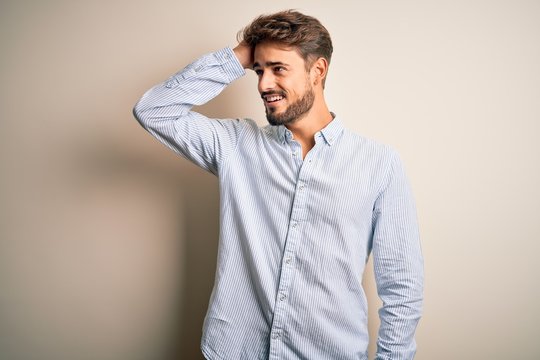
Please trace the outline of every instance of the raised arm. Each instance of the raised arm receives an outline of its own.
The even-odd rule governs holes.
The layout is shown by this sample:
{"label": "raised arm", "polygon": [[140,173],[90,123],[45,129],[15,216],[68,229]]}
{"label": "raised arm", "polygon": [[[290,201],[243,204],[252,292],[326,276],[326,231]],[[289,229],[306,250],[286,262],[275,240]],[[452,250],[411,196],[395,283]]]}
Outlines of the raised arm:
{"label": "raised arm", "polygon": [[[187,158],[207,171],[217,174],[221,163],[234,148],[243,129],[242,122],[237,120],[223,119],[211,119],[191,110],[194,105],[202,105],[216,96],[230,83],[245,74],[243,67],[235,51],[229,48],[225,48],[216,52],[203,56],[172,76],[163,83],[156,85],[145,93],[135,106],[133,111],[136,118],[142,126],[160,141],[176,152]],[[238,53],[245,62],[245,50],[243,46]]]}

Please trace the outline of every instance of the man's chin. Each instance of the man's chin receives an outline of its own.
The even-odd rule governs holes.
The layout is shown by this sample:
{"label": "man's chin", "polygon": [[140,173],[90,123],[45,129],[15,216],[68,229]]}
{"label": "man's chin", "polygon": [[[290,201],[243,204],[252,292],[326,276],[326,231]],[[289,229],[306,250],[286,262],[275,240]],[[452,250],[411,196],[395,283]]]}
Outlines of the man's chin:
{"label": "man's chin", "polygon": [[286,109],[282,109],[279,105],[274,105],[270,104],[265,106],[266,112],[268,114],[279,115],[279,114],[284,112]]}
{"label": "man's chin", "polygon": [[266,118],[270,125],[274,126],[285,125],[293,123],[296,119],[292,118],[285,116],[283,116],[287,114],[280,114],[275,112],[273,113],[268,113],[267,111]]}
{"label": "man's chin", "polygon": [[267,117],[270,116],[277,116],[279,117],[282,113],[284,111],[280,111],[276,108],[278,107],[271,107],[267,106],[266,105],[265,110]]}

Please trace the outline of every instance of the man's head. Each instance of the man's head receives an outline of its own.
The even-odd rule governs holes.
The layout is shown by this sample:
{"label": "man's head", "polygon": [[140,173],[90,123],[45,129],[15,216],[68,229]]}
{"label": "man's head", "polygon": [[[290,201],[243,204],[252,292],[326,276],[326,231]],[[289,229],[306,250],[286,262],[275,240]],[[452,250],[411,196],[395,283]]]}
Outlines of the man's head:
{"label": "man's head", "polygon": [[329,62],[332,54],[332,45],[328,32],[317,19],[291,10],[269,15],[260,16],[244,29],[240,38],[252,49],[254,63],[253,69],[259,77],[259,91],[264,101],[268,121],[273,125],[290,124],[306,116],[312,109],[314,104],[318,99],[322,101],[322,92]]}
{"label": "man's head", "polygon": [[239,33],[239,41],[245,41],[253,50],[258,45],[265,42],[270,42],[279,44],[297,50],[305,62],[308,69],[316,59],[322,57],[330,64],[333,49],[332,42],[329,34],[326,28],[315,18],[293,10],[287,10],[268,15],[261,15],[253,21]]}

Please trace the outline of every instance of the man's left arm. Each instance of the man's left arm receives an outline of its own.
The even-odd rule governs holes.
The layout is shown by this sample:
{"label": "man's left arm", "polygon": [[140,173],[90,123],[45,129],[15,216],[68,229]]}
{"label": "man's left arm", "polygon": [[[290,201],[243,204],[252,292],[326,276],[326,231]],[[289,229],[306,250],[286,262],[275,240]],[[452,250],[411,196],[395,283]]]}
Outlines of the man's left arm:
{"label": "man's left arm", "polygon": [[397,153],[391,152],[390,166],[384,186],[377,199],[374,208],[373,224],[374,228],[373,239],[373,253],[375,277],[379,296],[384,304],[379,312],[381,322],[378,336],[376,360],[410,360],[414,358],[416,347],[414,336],[417,324],[421,316],[423,296],[423,258],[421,250],[415,204],[402,164]]}

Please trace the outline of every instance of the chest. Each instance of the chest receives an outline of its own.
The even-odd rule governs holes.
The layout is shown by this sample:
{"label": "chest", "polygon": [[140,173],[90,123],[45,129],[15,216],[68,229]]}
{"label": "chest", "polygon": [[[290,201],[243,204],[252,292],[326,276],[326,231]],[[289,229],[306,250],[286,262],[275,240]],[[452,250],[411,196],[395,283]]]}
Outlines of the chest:
{"label": "chest", "polygon": [[300,147],[292,145],[272,146],[262,143],[257,149],[240,155],[242,162],[237,164],[237,173],[241,177],[236,179],[237,187],[252,194],[263,194],[272,204],[297,207],[324,218],[355,218],[361,214],[370,214],[378,194],[384,173],[371,154],[364,153],[360,147],[318,144],[302,159]]}

